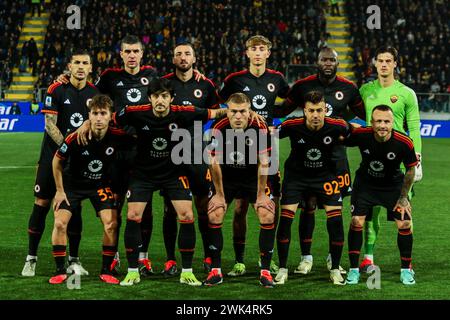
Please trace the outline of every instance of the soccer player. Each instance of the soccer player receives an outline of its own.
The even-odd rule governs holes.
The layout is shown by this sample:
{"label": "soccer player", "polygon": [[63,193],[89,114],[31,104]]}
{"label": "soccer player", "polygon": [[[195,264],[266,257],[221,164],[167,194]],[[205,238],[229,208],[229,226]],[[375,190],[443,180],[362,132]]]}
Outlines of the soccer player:
{"label": "soccer player", "polygon": [[[366,123],[371,123],[371,117],[374,107],[381,104],[386,105],[392,108],[394,119],[393,129],[403,133],[407,133],[414,143],[414,148],[419,161],[416,167],[414,179],[416,183],[422,179],[421,153],[422,149],[420,130],[420,119],[418,101],[415,92],[410,88],[395,79],[395,68],[397,67],[398,55],[397,50],[392,47],[380,47],[375,54],[375,65],[378,75],[378,79],[365,84],[359,89],[365,105],[366,111]],[[364,252],[364,259],[360,266],[363,271],[374,263],[374,248],[379,230],[379,219],[380,207],[375,207],[372,217],[368,217],[365,227]]]}
{"label": "soccer player", "polygon": [[[45,115],[45,132],[42,143],[34,190],[35,200],[33,210],[29,219],[28,232],[29,236],[28,253],[24,267],[22,271],[22,276],[34,277],[36,268],[38,247],[45,228],[45,222],[47,214],[50,209],[50,203],[56,192],[52,169],[52,161],[54,153],[63,142],[66,135],[80,126],[88,116],[87,104],[98,91],[91,83],[87,82],[87,78],[92,69],[92,61],[87,51],[77,50],[72,53],[67,67],[71,72],[68,84],[55,83],[48,88],[44,106],[42,111]],[[70,223],[68,227],[68,233],[70,249],[69,254],[69,272],[74,271],[78,274],[88,274],[79,261],[78,252],[81,236],[81,216],[78,212],[75,223]]]}
{"label": "soccer player", "polygon": [[104,226],[103,241],[103,261],[99,279],[107,283],[116,284],[120,283],[111,273],[110,266],[117,250],[116,242],[117,232],[117,214],[111,189],[109,172],[110,166],[117,155],[118,150],[129,147],[132,137],[126,135],[124,131],[109,127],[113,110],[113,103],[107,95],[95,95],[89,105],[89,119],[93,138],[87,145],[83,146],[77,143],[77,132],[73,133],[67,137],[56,153],[53,159],[53,170],[56,187],[56,192],[54,200],[54,226],[52,236],[53,254],[56,265],[56,274],[48,280],[50,284],[59,284],[64,282],[67,278],[65,265],[67,226],[73,216],[81,212],[77,209],[84,199],[89,199],[94,207]]}
{"label": "soccer player", "polygon": [[[114,103],[115,112],[120,111],[121,106],[132,105],[141,105],[149,103],[147,89],[150,81],[159,77],[154,67],[147,65],[142,66],[141,63],[144,51],[143,45],[137,36],[131,35],[127,35],[121,40],[120,49],[120,53],[123,63],[123,68],[108,68],[99,77],[95,84],[101,93],[109,95]],[[112,189],[116,200],[118,204],[118,234],[120,234],[120,229],[122,220],[121,213],[125,198],[129,181],[129,172],[130,164],[133,160],[135,153],[134,149],[126,151],[119,151],[120,155],[112,167]],[[148,258],[148,249],[153,227],[152,205],[151,200],[145,209],[142,224],[142,238],[143,242],[141,247],[139,267],[142,276],[150,276],[153,272],[151,262]],[[117,275],[120,267],[119,253],[117,252],[110,269]],[[67,81],[66,76],[60,75],[57,80],[63,83]],[[135,134],[132,128],[125,128],[126,132],[131,135]],[[84,138],[85,134],[79,134],[78,139],[85,144]]]}
{"label": "soccer player", "polygon": [[[265,118],[271,132],[274,128],[273,123],[275,103],[277,97],[285,98],[289,90],[289,86],[286,81],[282,73],[267,68],[267,61],[270,56],[272,44],[267,38],[261,35],[256,35],[249,38],[246,42],[246,54],[249,59],[249,65],[248,69],[233,73],[226,77],[219,94],[222,99],[227,100],[234,93],[241,92],[248,96],[251,102],[251,109]],[[239,276],[245,273],[244,255],[247,224],[246,220],[249,202],[242,199],[236,199],[233,223],[233,243],[235,254],[235,264],[232,270],[228,275],[233,276]],[[280,190],[280,175],[277,173],[268,177],[268,182],[273,193],[275,205],[275,226],[278,222],[278,218]],[[278,268],[272,260],[271,265],[272,274],[277,272]]]}
{"label": "soccer player", "polygon": [[[206,78],[195,80],[195,75],[199,73],[193,69],[193,65],[196,61],[195,51],[192,44],[186,42],[177,44],[173,52],[173,63],[175,67],[175,71],[162,77],[168,79],[174,89],[174,98],[172,103],[175,105],[193,105],[199,108],[206,109],[213,109],[218,108],[218,97],[215,84],[210,79]],[[194,146],[204,146],[194,142],[198,141],[202,141],[202,132],[198,131],[199,135],[194,135],[195,131],[189,127],[193,144],[191,151],[191,164],[186,164],[183,169],[188,178],[191,190],[193,194],[198,215],[198,225],[202,239],[204,251],[204,258],[203,263],[206,270],[210,271],[211,260],[208,247],[208,219],[207,210],[209,198],[211,191],[211,176],[207,164],[203,162],[199,164],[195,163],[195,154],[203,154],[203,149],[198,149]],[[173,276],[177,271],[177,267],[175,255],[175,249],[177,229],[176,213],[170,201],[165,196],[165,207],[163,221],[163,233],[167,256],[167,260],[162,273],[166,276]]]}
{"label": "soccer player", "polygon": [[[348,244],[350,263],[350,268],[347,279],[347,284],[355,284],[359,283],[360,273],[358,266],[359,257],[363,239],[362,232],[366,217],[372,214],[372,207],[377,206],[383,206],[388,210],[388,220],[395,220],[398,229],[397,242],[400,251],[401,263],[400,281],[406,285],[415,285],[414,272],[410,267],[412,252],[413,238],[411,227],[412,208],[408,198],[408,193],[414,181],[415,167],[418,162],[412,140],[405,134],[393,129],[395,120],[392,108],[386,105],[378,105],[373,108],[370,117],[372,127],[355,129],[346,141],[346,145],[359,147],[362,159],[360,166],[356,173],[351,201],[351,207],[352,219],[348,236]],[[405,175],[399,166],[403,163],[406,168]]]}
{"label": "soccer player", "polygon": [[342,195],[340,191],[340,186],[335,169],[335,162],[332,158],[333,151],[341,136],[347,137],[351,128],[345,120],[326,117],[326,106],[323,94],[319,91],[313,91],[304,95],[304,118],[290,118],[281,124],[279,135],[280,139],[289,137],[291,144],[291,152],[285,163],[284,179],[282,185],[281,214],[277,234],[277,244],[280,269],[275,279],[277,284],[284,284],[288,278],[287,262],[291,235],[291,225],[300,202],[310,195],[315,196],[324,207],[327,217],[327,228],[329,236],[329,248],[332,264],[330,272],[330,278],[334,285],[344,285],[345,281],[340,273],[339,266],[344,240],[342,213]]}
{"label": "soccer player", "polygon": [[171,152],[176,143],[171,139],[172,133],[181,128],[192,126],[194,120],[206,120],[220,117],[225,114],[225,110],[215,109],[201,109],[190,106],[172,106],[173,96],[173,89],[168,79],[155,79],[150,82],[148,90],[150,97],[151,104],[139,106],[129,106],[124,108],[113,117],[116,125],[122,126],[129,125],[135,128],[137,135],[137,151],[127,193],[128,206],[127,221],[125,232],[125,244],[128,262],[128,273],[120,285],[131,286],[140,282],[140,276],[138,270],[139,246],[142,243],[140,225],[145,207],[150,200],[154,191],[162,190],[172,202],[177,214],[180,224],[178,236],[178,245],[182,259],[182,271],[180,277],[180,283],[196,286],[201,285],[192,271],[192,262],[195,244],[195,231],[189,182],[185,175],[180,174],[178,166],[173,164]]}
{"label": "soccer player", "polygon": [[260,284],[265,287],[273,287],[274,283],[270,271],[270,265],[275,236],[274,213],[275,205],[270,197],[270,191],[266,194],[267,179],[270,151],[270,137],[266,123],[258,124],[254,121],[249,121],[250,113],[250,100],[244,93],[233,93],[227,101],[228,108],[226,118],[216,121],[212,128],[211,173],[216,192],[210,201],[208,213],[212,260],[212,269],[204,283],[208,286],[218,285],[224,281],[221,270],[221,252],[223,245],[222,225],[227,206],[235,199],[244,199],[250,202],[255,208],[260,224],[259,242],[261,259]]}
{"label": "soccer player", "polygon": [[[360,95],[357,86],[352,82],[343,77],[336,74],[339,64],[337,52],[333,49],[327,47],[320,50],[317,61],[317,65],[318,73],[299,80],[294,84],[288,94],[288,96],[281,107],[275,109],[275,114],[280,117],[285,116],[293,111],[298,107],[303,108],[305,104],[304,98],[306,94],[312,91],[319,91],[323,93],[327,107],[326,116],[336,118],[342,118],[349,120],[356,116],[363,120],[366,118],[364,106]],[[315,217],[316,199],[313,197],[308,197],[302,207],[299,225],[299,233],[301,252],[302,257],[300,263],[293,273],[307,274],[311,271],[313,264],[313,257],[311,254],[312,238],[315,224]],[[351,179],[348,161],[345,146],[337,144],[335,147],[332,158],[335,162],[336,170],[338,177],[342,196],[345,197],[351,193]],[[327,266],[330,271],[331,265],[331,255],[329,254],[327,258]],[[342,273],[346,273],[343,268],[339,267]]]}

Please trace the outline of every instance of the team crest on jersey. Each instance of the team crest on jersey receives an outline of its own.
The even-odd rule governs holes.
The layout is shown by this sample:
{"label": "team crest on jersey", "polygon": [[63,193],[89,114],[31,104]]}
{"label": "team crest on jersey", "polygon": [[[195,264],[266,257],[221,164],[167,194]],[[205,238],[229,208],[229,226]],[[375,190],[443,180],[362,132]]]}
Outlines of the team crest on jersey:
{"label": "team crest on jersey", "polygon": [[262,95],[256,95],[252,100],[252,105],[257,109],[262,109],[266,106],[267,102],[266,98]]}
{"label": "team crest on jersey", "polygon": [[378,161],[371,161],[369,165],[372,170],[376,172],[379,172],[383,170],[384,168],[384,166],[382,162]]}
{"label": "team crest on jersey", "polygon": [[168,144],[166,140],[164,138],[158,137],[153,140],[152,144],[154,148],[155,149],[159,151],[165,150]]}
{"label": "team crest on jersey", "polygon": [[70,118],[70,122],[73,127],[75,128],[80,127],[84,120],[83,117],[80,113],[74,113]]}
{"label": "team crest on jersey", "polygon": [[254,142],[251,138],[247,137],[245,140],[245,144],[248,146],[252,146],[254,143]]}
{"label": "team crest on jersey", "polygon": [[90,97],[88,100],[87,98],[86,104],[88,108],[92,100]]}
{"label": "team crest on jersey", "polygon": [[195,91],[194,89],[194,96],[197,98],[201,98],[203,94],[201,90],[200,89],[196,89]]}
{"label": "team crest on jersey", "polygon": [[344,97],[344,95],[342,91],[336,91],[335,96],[336,99],[338,100],[342,100]]}
{"label": "team crest on jersey", "polygon": [[333,108],[330,104],[326,103],[326,116],[331,116],[333,112]]}
{"label": "team crest on jersey", "polygon": [[395,159],[396,155],[394,154],[396,153],[390,152],[387,154],[387,158],[390,160],[391,160]]}
{"label": "team crest on jersey", "polygon": [[128,189],[126,196],[127,199],[130,197],[131,193],[130,189],[129,191]]}
{"label": "team crest on jersey", "polygon": [[174,131],[178,129],[178,125],[176,123],[173,123],[169,124],[169,129],[170,131]]}
{"label": "team crest on jersey", "polygon": [[45,104],[48,108],[49,107],[52,105],[52,98],[51,96],[47,96],[45,100]]}
{"label": "team crest on jersey", "polygon": [[141,91],[135,88],[132,88],[128,90],[126,94],[127,98],[129,101],[134,103],[139,101],[141,98],[142,93],[141,95]]}
{"label": "team crest on jersey", "polygon": [[103,166],[103,163],[99,160],[93,160],[88,164],[88,168],[91,172],[95,173],[101,170]]}
{"label": "team crest on jersey", "polygon": [[330,136],[326,136],[323,140],[324,144],[328,145],[329,144],[332,142],[332,138]]}
{"label": "team crest on jersey", "polygon": [[114,152],[114,148],[110,147],[108,147],[105,152],[106,155],[110,155]]}
{"label": "team crest on jersey", "polygon": [[315,161],[321,158],[321,151],[318,149],[315,148],[308,150],[307,154],[306,154],[308,159],[312,161]]}
{"label": "team crest on jersey", "polygon": [[351,205],[351,213],[353,213],[355,209],[354,205]]}
{"label": "team crest on jersey", "polygon": [[391,103],[394,103],[398,101],[398,97],[395,95],[391,96],[390,99]]}
{"label": "team crest on jersey", "polygon": [[37,194],[40,190],[40,187],[37,183],[34,188],[34,190]]}
{"label": "team crest on jersey", "polygon": [[270,92],[274,92],[275,90],[275,85],[273,83],[269,83],[267,86],[267,88],[269,91]]}
{"label": "team crest on jersey", "polygon": [[140,80],[143,85],[148,85],[149,83],[149,82],[148,78],[144,77],[143,76]]}

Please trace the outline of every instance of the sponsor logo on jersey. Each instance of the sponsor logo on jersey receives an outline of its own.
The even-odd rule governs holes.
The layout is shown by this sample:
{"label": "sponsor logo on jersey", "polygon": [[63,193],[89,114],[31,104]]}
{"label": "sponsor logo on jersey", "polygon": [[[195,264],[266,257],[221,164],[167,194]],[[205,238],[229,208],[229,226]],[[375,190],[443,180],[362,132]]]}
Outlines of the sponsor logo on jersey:
{"label": "sponsor logo on jersey", "polygon": [[142,95],[140,91],[141,90],[139,90],[135,88],[132,88],[128,90],[126,94],[127,98],[129,101],[134,103],[139,101],[140,100]]}
{"label": "sponsor logo on jersey", "polygon": [[369,165],[372,170],[376,172],[379,172],[383,170],[384,168],[384,166],[382,162],[378,161],[371,161]]}
{"label": "sponsor logo on jersey", "polygon": [[321,151],[318,149],[315,148],[308,150],[307,154],[306,154],[308,159],[312,161],[315,161],[321,158]]}
{"label": "sponsor logo on jersey", "polygon": [[237,151],[235,151],[229,154],[229,159],[235,163],[239,163],[243,162],[244,158],[244,156],[241,152]]}
{"label": "sponsor logo on jersey", "polygon": [[91,172],[95,173],[98,172],[102,169],[103,165],[103,163],[99,160],[93,160],[88,164],[88,168]]}
{"label": "sponsor logo on jersey", "polygon": [[327,103],[326,104],[326,116],[331,116],[333,112],[333,108],[332,105],[331,105]]}
{"label": "sponsor logo on jersey", "polygon": [[252,100],[252,105],[257,109],[262,109],[266,106],[267,102],[266,98],[262,95],[256,95]]}
{"label": "sponsor logo on jersey", "polygon": [[37,183],[34,188],[35,193],[36,192],[39,192],[40,191],[40,187]]}
{"label": "sponsor logo on jersey", "polygon": [[158,137],[153,140],[152,144],[154,148],[155,149],[159,151],[165,150],[168,144],[168,143],[164,138]]}
{"label": "sponsor logo on jersey", "polygon": [[70,118],[70,123],[73,127],[77,128],[78,127],[82,124],[84,120],[82,115],[79,113],[74,113]]}

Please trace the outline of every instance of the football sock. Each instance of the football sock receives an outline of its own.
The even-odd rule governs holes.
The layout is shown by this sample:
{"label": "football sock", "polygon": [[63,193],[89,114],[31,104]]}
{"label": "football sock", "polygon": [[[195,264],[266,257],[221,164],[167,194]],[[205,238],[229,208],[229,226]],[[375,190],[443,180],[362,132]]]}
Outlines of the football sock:
{"label": "football sock", "polygon": [[111,265],[118,247],[114,246],[107,246],[103,245],[102,250],[102,272],[105,270],[109,270],[110,266]]}
{"label": "football sock", "polygon": [[53,248],[52,253],[55,260],[56,268],[59,272],[60,271],[65,269],[66,247],[65,245],[64,245],[53,245]]}
{"label": "football sock", "polygon": [[182,268],[192,268],[192,262],[193,258],[196,239],[194,220],[179,220],[180,226],[178,237],[178,245],[182,260]]}
{"label": "football sock", "polygon": [[140,249],[141,252],[148,252],[148,250],[152,234],[153,224],[153,216],[151,203],[148,203],[144,211],[141,223],[141,228],[142,246]]}
{"label": "football sock", "polygon": [[221,252],[223,248],[223,241],[222,224],[215,224],[209,223],[208,227],[209,235],[210,251],[212,262],[211,264],[212,268],[220,268],[221,266]]}
{"label": "football sock", "polygon": [[369,255],[373,255],[375,243],[379,232],[380,225],[379,216],[382,208],[379,206],[377,206],[372,208],[372,220],[370,221],[366,221],[365,225],[364,244],[364,253]]}
{"label": "football sock", "polygon": [[175,253],[177,234],[178,229],[177,222],[176,213],[171,203],[166,202],[165,207],[163,219],[163,235],[166,252],[167,256],[167,260],[176,260]]}
{"label": "football sock", "polygon": [[400,251],[401,261],[401,268],[405,269],[410,267],[412,251],[413,239],[411,228],[407,228],[398,230],[397,243]]}
{"label": "football sock", "polygon": [[81,213],[83,207],[79,206],[72,211],[72,215],[68,223],[67,229],[67,233],[69,245],[69,255],[73,257],[79,257],[79,248],[81,240],[82,226],[82,220]]}
{"label": "football sock", "polygon": [[208,217],[207,212],[198,211],[198,225],[202,240],[204,252],[204,257],[210,257],[211,255],[209,248],[209,241],[208,243],[209,238],[208,234],[209,230],[208,225]]}
{"label": "football sock", "polygon": [[327,228],[329,236],[329,252],[331,255],[332,265],[331,269],[338,269],[339,267],[341,257],[344,243],[344,233],[343,228],[342,213],[340,209],[334,210],[326,212],[327,218]]}
{"label": "football sock", "polygon": [[358,267],[360,252],[362,244],[362,232],[363,228],[361,227],[357,227],[352,224],[351,224],[349,229],[348,238],[348,248],[349,252],[350,268],[358,268]]}
{"label": "football sock", "polygon": [[235,254],[235,261],[239,263],[244,263],[245,242],[245,238],[235,237],[233,237],[233,246]]}
{"label": "football sock", "polygon": [[311,255],[312,237],[315,225],[315,209],[302,209],[300,214],[299,227],[299,234],[301,251],[302,255]]}
{"label": "football sock", "polygon": [[125,246],[128,263],[128,268],[138,268],[139,245],[140,247],[142,242],[141,237],[141,231],[140,222],[135,221],[127,219],[124,238],[125,242]]}
{"label": "football sock", "polygon": [[275,227],[274,222],[270,224],[260,224],[259,246],[260,250],[261,265],[261,269],[270,270],[270,265],[272,257],[274,245],[275,235]]}
{"label": "football sock", "polygon": [[33,256],[37,256],[37,252],[40,241],[45,228],[45,223],[46,217],[50,209],[50,206],[44,207],[34,204],[32,212],[30,216],[28,225],[29,245],[28,255]]}
{"label": "football sock", "polygon": [[280,220],[278,225],[277,238],[277,246],[279,262],[280,263],[279,268],[286,268],[289,250],[291,235],[291,226],[296,213],[291,210],[283,209],[281,211]]}

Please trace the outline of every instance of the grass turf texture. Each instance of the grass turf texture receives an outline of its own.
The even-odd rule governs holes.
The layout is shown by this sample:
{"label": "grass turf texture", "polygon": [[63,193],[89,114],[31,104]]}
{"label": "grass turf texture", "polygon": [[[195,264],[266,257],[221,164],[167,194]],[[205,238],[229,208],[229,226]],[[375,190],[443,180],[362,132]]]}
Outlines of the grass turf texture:
{"label": "grass turf texture", "polygon": [[[253,209],[249,212],[247,240],[245,255],[247,273],[244,277],[232,278],[225,276],[224,283],[217,287],[191,287],[179,284],[179,276],[166,279],[159,274],[166,259],[162,235],[162,203],[158,195],[154,196],[154,227],[149,252],[156,274],[149,279],[143,279],[141,283],[130,288],[104,284],[98,278],[101,262],[101,248],[102,226],[89,203],[85,201],[83,216],[83,232],[80,253],[83,264],[91,275],[81,278],[81,290],[68,290],[66,285],[49,285],[48,280],[54,271],[54,261],[51,254],[51,233],[53,221],[53,211],[49,212],[45,233],[41,241],[36,277],[26,278],[20,276],[27,250],[27,223],[33,204],[33,187],[35,176],[35,164],[38,158],[42,133],[0,133],[0,139],[0,222],[0,299],[165,299],[188,300],[211,299],[262,299],[266,300],[319,299],[449,299],[450,289],[445,282],[449,275],[448,247],[449,243],[447,231],[450,227],[448,197],[447,193],[450,177],[448,160],[450,156],[450,139],[424,139],[424,180],[415,186],[416,196],[413,201],[414,231],[413,264],[417,282],[416,286],[406,287],[399,282],[400,261],[397,246],[395,225],[386,221],[384,214],[381,223],[380,236],[375,251],[375,263],[381,267],[381,290],[369,290],[365,283],[367,277],[363,274],[359,285],[339,287],[329,283],[325,260],[328,249],[328,237],[326,230],[324,211],[317,211],[312,252],[315,260],[312,273],[306,276],[292,274],[300,259],[298,235],[298,213],[292,227],[292,240],[288,265],[290,271],[288,284],[271,289],[264,289],[258,285],[259,270],[257,266],[259,229],[257,219]],[[224,225],[223,273],[227,273],[234,264],[231,229],[232,209],[230,207]],[[203,252],[201,238],[197,228],[197,242],[194,260],[194,272],[200,281],[206,278],[202,265]],[[352,171],[356,169],[359,162],[359,152],[355,148],[348,150]],[[122,280],[127,266],[123,241],[124,225],[121,230],[120,249],[122,260]],[[344,206],[344,228],[346,241],[350,219],[348,197]],[[290,151],[286,138],[280,145],[282,164]],[[347,243],[343,250],[342,266],[348,270]]]}

